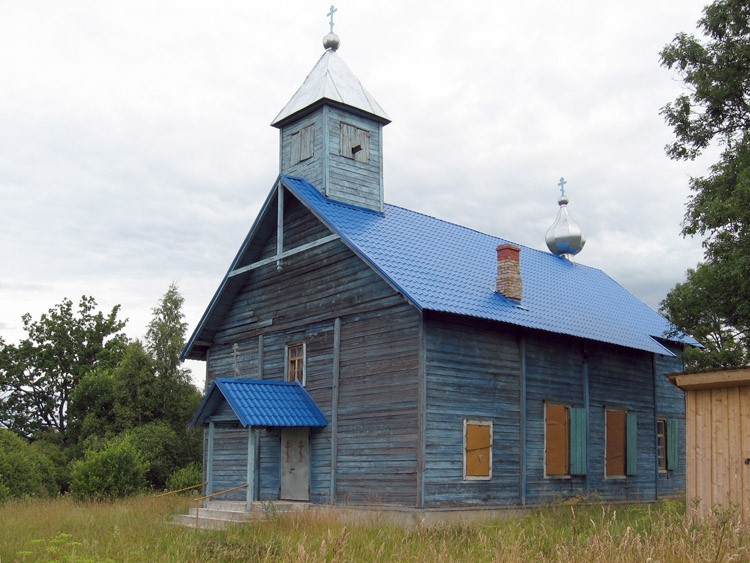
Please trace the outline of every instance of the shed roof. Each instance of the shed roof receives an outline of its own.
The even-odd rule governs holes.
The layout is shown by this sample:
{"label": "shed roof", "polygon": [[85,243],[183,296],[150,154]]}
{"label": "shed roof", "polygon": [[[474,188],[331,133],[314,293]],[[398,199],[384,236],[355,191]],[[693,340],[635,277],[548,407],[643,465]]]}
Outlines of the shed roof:
{"label": "shed roof", "polygon": [[327,420],[303,386],[296,382],[285,382],[262,380],[227,378],[217,378],[211,385],[189,426],[194,427],[205,426],[207,418],[212,415],[223,397],[227,402],[243,427],[322,427],[328,424]]}

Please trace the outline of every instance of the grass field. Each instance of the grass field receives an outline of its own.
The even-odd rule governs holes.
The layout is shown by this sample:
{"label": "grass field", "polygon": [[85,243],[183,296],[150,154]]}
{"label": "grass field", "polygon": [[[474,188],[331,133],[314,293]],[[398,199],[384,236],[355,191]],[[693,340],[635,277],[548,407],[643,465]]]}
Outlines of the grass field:
{"label": "grass field", "polygon": [[611,561],[750,561],[750,530],[739,525],[731,512],[720,513],[712,525],[695,525],[685,515],[684,504],[673,501],[649,505],[579,505],[570,501],[530,512],[524,516],[471,525],[407,529],[390,525],[344,525],[336,515],[292,514],[272,517],[259,522],[222,531],[198,531],[169,524],[170,515],[187,510],[188,499],[175,499],[157,504],[152,497],[138,497],[112,503],[77,503],[67,498],[10,502],[0,506],[0,561],[239,561]]}

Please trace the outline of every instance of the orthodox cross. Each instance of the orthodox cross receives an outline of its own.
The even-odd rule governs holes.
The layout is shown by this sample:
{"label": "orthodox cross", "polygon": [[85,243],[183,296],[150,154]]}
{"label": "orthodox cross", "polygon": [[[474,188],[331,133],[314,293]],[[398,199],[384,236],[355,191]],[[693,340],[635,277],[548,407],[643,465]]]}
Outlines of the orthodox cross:
{"label": "orthodox cross", "polygon": [[233,345],[233,364],[235,376],[239,376],[240,372],[238,365],[238,356],[239,352],[238,348],[238,344],[235,342]]}
{"label": "orthodox cross", "polygon": [[561,177],[559,182],[558,185],[560,187],[561,195],[562,196],[566,195],[565,194],[564,187],[567,182],[563,177]]}
{"label": "orthodox cross", "polygon": [[333,16],[334,14],[337,10],[332,4],[329,11],[326,15],[330,17],[330,23],[329,21],[330,29],[330,33],[333,33],[334,22],[333,21]]}

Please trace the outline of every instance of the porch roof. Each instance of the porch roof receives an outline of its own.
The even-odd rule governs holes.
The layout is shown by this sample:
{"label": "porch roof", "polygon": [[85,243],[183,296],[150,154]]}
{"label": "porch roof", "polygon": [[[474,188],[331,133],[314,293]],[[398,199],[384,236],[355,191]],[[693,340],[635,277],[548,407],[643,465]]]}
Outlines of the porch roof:
{"label": "porch roof", "polygon": [[297,382],[285,382],[249,379],[217,378],[211,385],[189,425],[190,428],[205,426],[224,398],[243,427],[323,427],[329,423],[303,386]]}

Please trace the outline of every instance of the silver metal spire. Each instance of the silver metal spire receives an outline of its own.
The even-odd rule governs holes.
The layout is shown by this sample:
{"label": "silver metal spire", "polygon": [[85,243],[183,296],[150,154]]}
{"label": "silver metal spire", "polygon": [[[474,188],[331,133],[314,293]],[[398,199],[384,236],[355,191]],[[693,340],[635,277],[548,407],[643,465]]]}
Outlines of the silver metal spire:
{"label": "silver metal spire", "polygon": [[562,176],[558,184],[561,194],[558,201],[560,207],[556,218],[554,222],[548,229],[545,236],[546,243],[550,251],[555,254],[570,260],[583,249],[586,239],[580,227],[569,215],[567,207],[569,200],[565,193],[565,185],[567,182]]}
{"label": "silver metal spire", "polygon": [[327,14],[331,31],[323,37],[324,53],[293,97],[279,113],[270,125],[281,128],[286,123],[313,110],[326,100],[347,106],[366,114],[385,124],[390,123],[390,118],[372,96],[364,88],[359,80],[339,57],[336,51],[341,43],[339,37],[333,31],[333,15],[337,10],[333,5]]}

